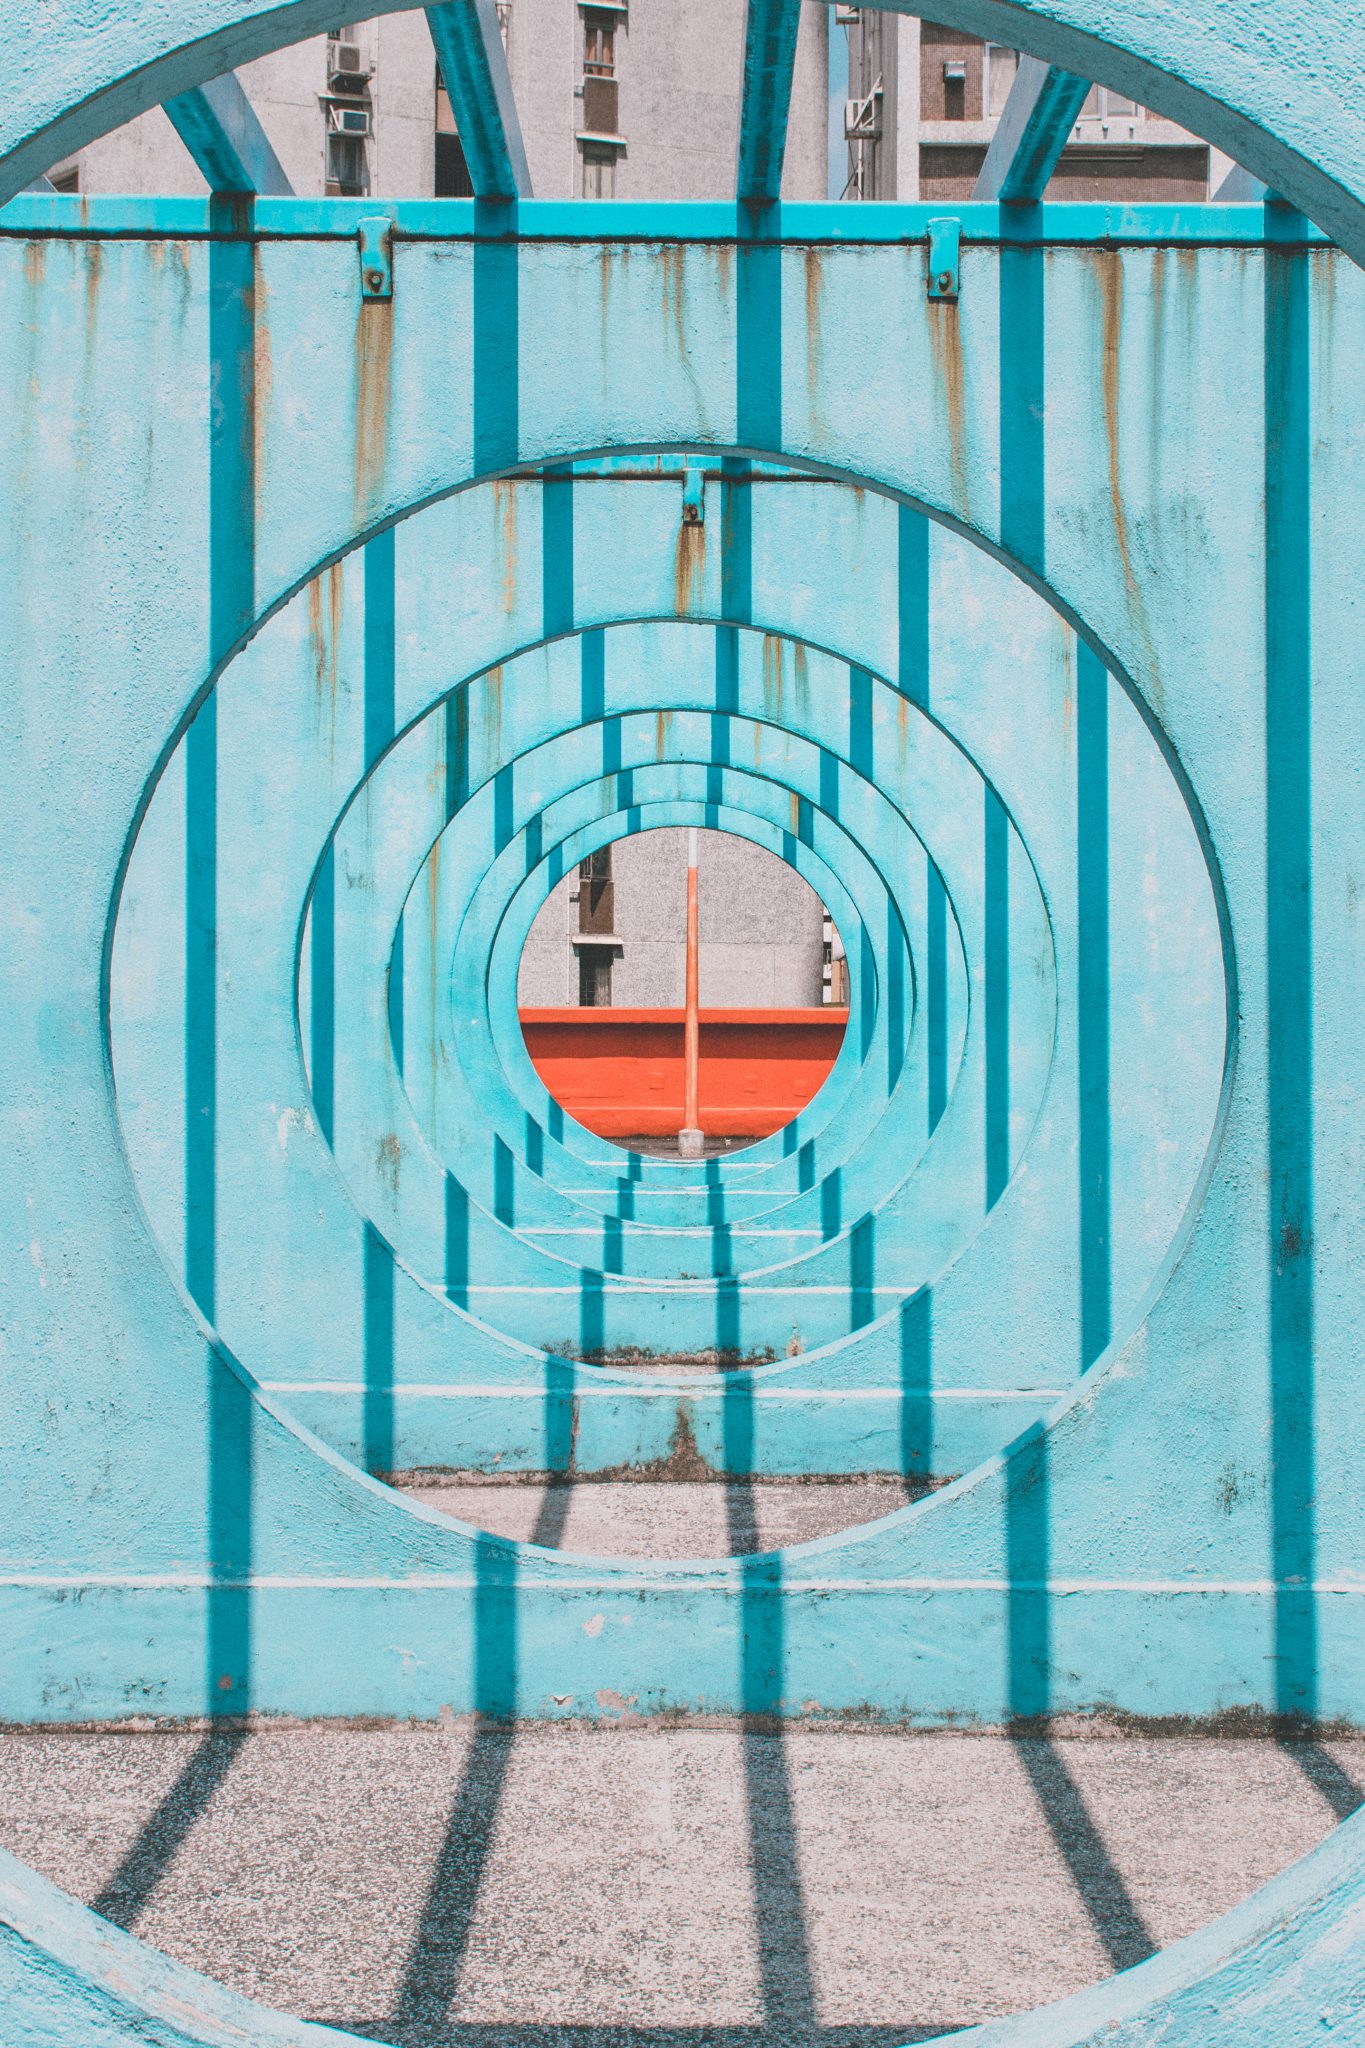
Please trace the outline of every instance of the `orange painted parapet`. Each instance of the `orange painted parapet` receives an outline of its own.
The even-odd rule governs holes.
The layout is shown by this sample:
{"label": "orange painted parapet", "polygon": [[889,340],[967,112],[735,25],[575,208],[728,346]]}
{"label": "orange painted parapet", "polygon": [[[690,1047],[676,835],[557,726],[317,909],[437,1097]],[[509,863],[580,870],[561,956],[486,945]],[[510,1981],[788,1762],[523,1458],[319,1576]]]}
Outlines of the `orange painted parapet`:
{"label": "orange painted parapet", "polygon": [[[520,1019],[529,1054],[545,1087],[578,1122],[602,1137],[615,1138],[676,1136],[684,1111],[684,1009],[534,1007],[520,1010]],[[781,1009],[703,1009],[700,1014],[699,1125],[710,1136],[759,1138],[784,1126],[813,1098],[837,1057],[847,1024],[847,1008],[831,1007]]]}

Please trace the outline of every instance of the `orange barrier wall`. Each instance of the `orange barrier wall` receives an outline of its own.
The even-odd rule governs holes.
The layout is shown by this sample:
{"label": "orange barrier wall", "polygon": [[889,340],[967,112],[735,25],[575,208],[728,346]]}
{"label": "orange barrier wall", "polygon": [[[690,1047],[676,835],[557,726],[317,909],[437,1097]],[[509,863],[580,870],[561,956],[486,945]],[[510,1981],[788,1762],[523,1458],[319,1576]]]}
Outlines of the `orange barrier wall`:
{"label": "orange barrier wall", "polygon": [[[683,1009],[524,1008],[519,1014],[529,1054],[544,1085],[574,1118],[599,1135],[610,1138],[669,1136],[680,1128],[683,1110]],[[847,1021],[848,1009],[832,1007],[794,1009],[702,1009],[699,1070],[701,1128],[711,1136],[759,1138],[789,1122],[818,1090],[838,1054]]]}

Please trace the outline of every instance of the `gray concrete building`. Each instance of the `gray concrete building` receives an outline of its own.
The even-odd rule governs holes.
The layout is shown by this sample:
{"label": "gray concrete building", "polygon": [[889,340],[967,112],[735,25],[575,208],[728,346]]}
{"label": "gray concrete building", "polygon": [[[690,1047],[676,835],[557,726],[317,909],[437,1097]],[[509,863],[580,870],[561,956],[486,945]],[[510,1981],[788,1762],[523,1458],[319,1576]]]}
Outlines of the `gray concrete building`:
{"label": "gray concrete building", "polygon": [[[846,38],[848,73],[845,131],[848,147],[848,199],[950,202],[969,199],[1016,73],[1018,52],[932,21],[849,4],[834,7],[834,32]],[[1220,186],[1232,162],[1197,136],[1106,87],[1092,86],[1048,189],[1050,199],[1174,201],[1203,200]]]}
{"label": "gray concrete building", "polygon": [[[498,8],[536,196],[727,199],[734,193],[744,8],[727,0],[501,0]],[[431,38],[421,9],[348,24],[243,66],[238,75],[294,188],[303,195],[458,196],[469,191],[453,119],[439,83]],[[203,180],[160,109],[91,144],[50,173],[60,189],[94,192],[202,192]],[[784,186],[790,198],[822,199],[827,191],[828,9],[823,0],[809,0],[802,18]]]}
{"label": "gray concrete building", "polygon": [[[684,1002],[687,829],[659,827],[620,841],[587,860],[549,895],[528,934],[519,974],[518,997],[522,1007],[574,1005],[677,1009]],[[703,1008],[779,1008],[816,1006],[839,993],[838,942],[818,897],[794,871],[772,853],[723,831],[698,832],[699,963],[700,997]]]}

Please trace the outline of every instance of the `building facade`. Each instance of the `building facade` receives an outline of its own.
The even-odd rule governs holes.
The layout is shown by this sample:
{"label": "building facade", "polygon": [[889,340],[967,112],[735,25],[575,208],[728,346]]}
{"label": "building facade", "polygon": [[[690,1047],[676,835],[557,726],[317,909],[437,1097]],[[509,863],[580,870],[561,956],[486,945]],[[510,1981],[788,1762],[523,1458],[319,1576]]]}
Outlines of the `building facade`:
{"label": "building facade", "polygon": [[[951,202],[969,200],[1017,71],[1018,52],[932,21],[853,5],[834,7],[835,32],[847,40],[848,92],[845,112],[848,170],[844,196],[855,199]],[[1049,197],[1068,200],[1201,201],[1217,191],[1232,161],[1187,130],[1103,86],[1092,86],[1049,186]]]}
{"label": "building facade", "polygon": [[[554,1005],[677,1008],[684,1002],[688,830],[663,827],[620,840],[588,858],[547,897],[527,937],[519,973],[518,996],[522,1008]],[[702,1008],[799,1008],[839,999],[841,948],[817,894],[776,855],[726,832],[701,830],[698,837],[699,975]]]}
{"label": "building facade", "polygon": [[[732,0],[591,0],[499,0],[499,12],[535,195],[544,198],[719,199],[734,195],[744,10]],[[238,75],[295,190],[305,195],[463,196],[471,190],[424,14],[418,9],[345,25],[242,66]],[[81,150],[50,173],[60,189],[91,192],[202,192],[203,181],[164,113],[158,108]],[[827,192],[828,9],[812,0],[802,17],[784,185],[788,198],[823,199]]]}

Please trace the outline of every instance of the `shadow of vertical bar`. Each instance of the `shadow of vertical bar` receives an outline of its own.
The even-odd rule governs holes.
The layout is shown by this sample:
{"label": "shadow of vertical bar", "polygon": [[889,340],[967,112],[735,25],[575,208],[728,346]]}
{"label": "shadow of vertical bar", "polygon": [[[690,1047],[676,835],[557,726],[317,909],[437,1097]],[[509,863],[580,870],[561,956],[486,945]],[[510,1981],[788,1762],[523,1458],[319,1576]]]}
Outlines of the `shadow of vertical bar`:
{"label": "shadow of vertical bar", "polygon": [[574,616],[574,502],[571,464],[545,468],[541,495],[542,513],[542,633],[548,639],[572,632]]}
{"label": "shadow of vertical bar", "polygon": [[188,1836],[207,1809],[249,1737],[244,1729],[214,1728],[205,1734],[119,1863],[115,1871],[91,1903],[93,1911],[127,1931],[133,1928],[166,1876]]}
{"label": "shadow of vertical bar", "polygon": [[1317,1629],[1312,1587],[1315,1570],[1313,1055],[1311,916],[1311,703],[1309,317],[1307,260],[1302,251],[1268,248],[1265,255],[1266,859],[1269,1216],[1268,1223],[1272,1472],[1272,1545],[1275,1592],[1276,1711],[1280,1716],[1312,1718],[1317,1712]]}
{"label": "shadow of vertical bar", "polygon": [[516,1551],[492,1539],[480,1538],[475,1541],[473,1621],[474,1697],[476,1724],[432,1870],[413,1941],[396,1994],[388,2039],[418,2047],[446,2037],[446,2021],[456,1993],[491,1852],[514,1744],[518,1673]]}
{"label": "shadow of vertical bar", "polygon": [[1089,648],[1081,644],[1078,660],[1077,754],[1077,898],[1078,958],[1077,1007],[1079,1112],[1080,1364],[1083,1371],[1106,1349],[1111,1333],[1111,1197],[1108,674]]}
{"label": "shadow of vertical bar", "polygon": [[[248,201],[210,201],[209,288],[210,405],[209,548],[209,661],[213,668],[226,658],[250,624],[254,608],[255,398],[254,250]],[[210,695],[187,734],[186,831],[186,1286],[207,1320],[216,1316],[216,1207],[218,740],[216,697]],[[251,1699],[252,1417],[249,1390],[222,1355],[208,1354],[208,1601],[204,1711],[212,1717],[245,1713]]]}
{"label": "shadow of vertical bar", "polygon": [[[764,2028],[767,2037],[790,2041],[814,2036],[817,2028],[816,2003],[800,1866],[789,1760],[781,1722],[784,1681],[783,1561],[780,1551],[746,1558],[741,1589],[741,1671],[744,1777]],[[731,1551],[754,1550],[757,1539],[751,1484],[732,1477],[726,1491]]]}
{"label": "shadow of vertical bar", "polygon": [[1048,1440],[1041,1427],[1013,1453],[1006,1466],[1008,1710],[1015,1748],[1048,1827],[1114,1970],[1126,1969],[1155,1952],[1156,1945],[1137,1910],[1060,1751],[1045,1732],[1052,1707]]}
{"label": "shadow of vertical bar", "polygon": [[1056,1744],[1048,1737],[1015,1735],[1013,1744],[1050,1830],[1114,1971],[1126,1970],[1156,1953],[1157,1945],[1136,1906],[1078,1786]]}

